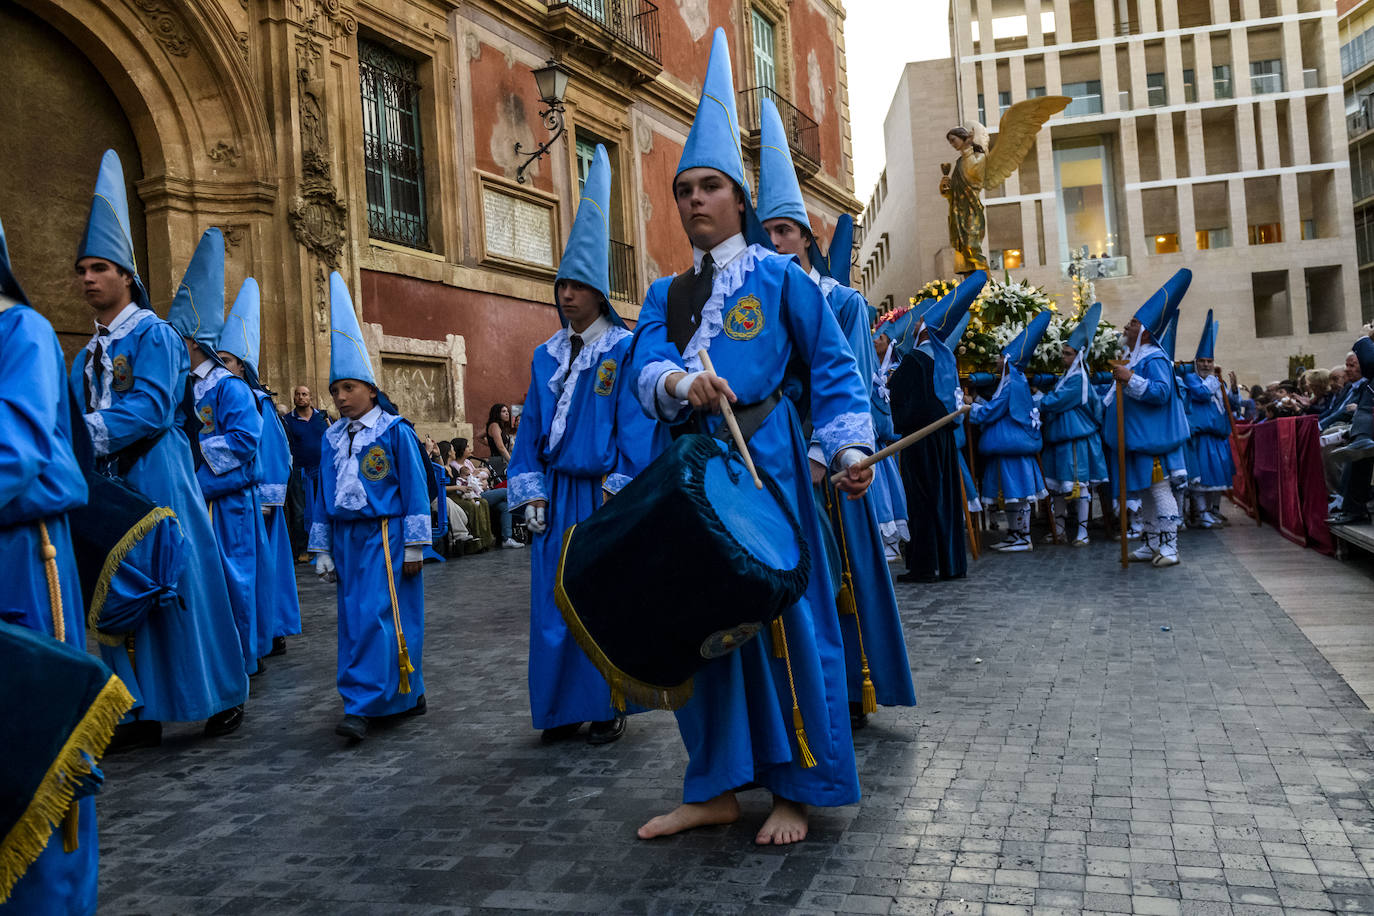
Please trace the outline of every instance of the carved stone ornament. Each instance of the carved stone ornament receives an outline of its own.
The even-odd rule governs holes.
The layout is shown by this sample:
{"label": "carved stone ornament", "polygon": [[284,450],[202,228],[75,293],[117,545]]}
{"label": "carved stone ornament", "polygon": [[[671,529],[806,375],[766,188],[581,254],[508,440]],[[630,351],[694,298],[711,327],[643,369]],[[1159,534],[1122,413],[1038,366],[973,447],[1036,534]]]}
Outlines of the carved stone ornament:
{"label": "carved stone ornament", "polygon": [[172,4],[166,0],[134,0],[134,4],[143,14],[148,23],[150,31],[158,43],[168,54],[178,57],[186,57],[190,50],[190,43],[182,23]]}
{"label": "carved stone ornament", "polygon": [[357,22],[352,13],[344,9],[340,0],[290,0],[288,7],[294,14],[295,21],[308,33],[331,41],[353,35],[357,30]]}
{"label": "carved stone ornament", "polygon": [[246,235],[247,226],[239,225],[228,225],[220,227],[226,243],[227,248],[238,248],[242,243]]}
{"label": "carved stone ornament", "polygon": [[324,181],[307,179],[300,195],[293,198],[288,207],[288,218],[298,242],[304,246],[331,267],[338,267],[346,235],[347,206],[339,197],[332,185]]}
{"label": "carved stone ornament", "polygon": [[208,157],[213,161],[222,163],[230,167],[236,167],[241,156],[235,147],[223,141],[219,141],[207,151]]}

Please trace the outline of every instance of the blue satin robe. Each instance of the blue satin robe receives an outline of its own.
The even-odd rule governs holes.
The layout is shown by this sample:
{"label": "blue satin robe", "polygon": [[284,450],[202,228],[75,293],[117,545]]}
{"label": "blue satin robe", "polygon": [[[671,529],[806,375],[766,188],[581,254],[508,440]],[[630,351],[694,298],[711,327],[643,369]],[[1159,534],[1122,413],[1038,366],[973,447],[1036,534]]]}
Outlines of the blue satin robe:
{"label": "blue satin robe", "polygon": [[[905,541],[909,536],[906,526],[908,517],[905,495],[896,456],[890,456],[874,466],[874,479],[868,491],[868,498],[872,500],[878,520],[880,532],[885,538],[895,534]],[[875,433],[875,444],[879,449],[897,440],[891,418],[891,407],[885,391],[886,380],[879,381],[875,376],[871,385],[870,401]]]}
{"label": "blue satin robe", "polygon": [[203,462],[195,471],[209,510],[223,566],[247,673],[252,674],[258,669],[258,660],[271,651],[272,605],[259,600],[259,545],[267,540],[256,491],[258,451],[263,427],[253,391],[247,383],[217,365],[205,379],[193,382],[196,412],[201,424],[198,436]]}
{"label": "blue satin robe", "polygon": [[[888,706],[915,706],[916,701],[900,614],[880,532],[877,511],[871,491],[855,501],[832,488],[829,495],[838,506],[843,528],[836,533],[853,582],[857,615],[841,615],[840,621],[845,650],[850,703],[861,702],[863,677],[860,641],[867,660],[879,705]],[[828,277],[821,280],[821,288],[856,361],[859,384],[866,388],[876,369],[868,319],[870,310],[862,295]],[[890,405],[886,418],[891,424]]]}
{"label": "blue satin robe", "polygon": [[1224,404],[1225,394],[1222,390],[1220,380],[1213,376],[1203,378],[1193,371],[1187,371],[1181,377],[1185,390],[1185,407],[1190,427],[1191,439],[1188,449],[1189,461],[1189,489],[1200,492],[1218,492],[1230,489],[1235,469],[1230,447],[1230,423]]}
{"label": "blue satin robe", "polygon": [[[310,551],[331,553],[338,572],[337,600],[338,614],[337,685],[347,714],[376,718],[411,710],[425,690],[422,669],[424,630],[424,595],[422,574],[403,576],[404,547],[424,547],[432,543],[427,471],[414,430],[401,417],[383,413],[374,428],[359,430],[350,449],[347,417],[335,422],[326,433],[321,465],[321,498],[310,533]],[[390,590],[392,586],[413,673],[409,673],[409,693],[401,693],[398,641]],[[361,486],[362,503],[351,508],[340,502],[340,474]],[[386,560],[389,550],[390,584]],[[388,538],[382,539],[385,520]]]}
{"label": "blue satin robe", "polygon": [[[1181,480],[1187,477],[1186,457],[1183,446],[1189,439],[1189,429],[1182,402],[1178,396],[1172,362],[1158,347],[1147,345],[1150,349],[1133,368],[1135,378],[1124,387],[1127,401],[1124,417],[1126,456],[1126,488],[1128,495],[1137,494],[1152,487],[1156,477]],[[1103,416],[1103,431],[1115,431],[1117,422],[1115,394]],[[1115,435],[1106,440],[1109,449],[1115,451]]]}
{"label": "blue satin robe", "polygon": [[[72,453],[69,404],[62,351],[51,325],[29,306],[20,304],[0,312],[0,555],[6,559],[6,587],[0,601],[0,620],[56,636],[37,523],[44,522],[51,543],[56,548],[65,642],[85,651],[86,635],[82,597],[66,512],[87,502],[87,485]],[[65,853],[60,829],[53,831],[44,850],[16,884],[0,913],[33,916],[95,913],[97,904],[98,842],[94,796],[78,801],[78,849]]]}
{"label": "blue satin robe", "polygon": [[979,453],[984,456],[983,497],[988,500],[1018,501],[1040,499],[1046,495],[1045,482],[1036,456],[1041,451],[1041,435],[1032,418],[1033,403],[1028,383],[1023,373],[1014,366],[1008,365],[1006,381],[988,402],[974,405],[968,415],[971,422],[979,424],[983,429],[978,444]]}
{"label": "blue satin robe", "polygon": [[295,568],[285,510],[286,491],[292,468],[292,460],[285,431],[270,394],[257,389],[254,393],[263,424],[257,460],[257,492],[259,503],[268,512],[264,516],[265,541],[259,544],[258,585],[258,606],[271,608],[271,623],[268,635],[273,638],[299,634],[301,630],[301,617],[295,574]]}
{"label": "blue satin robe", "polygon": [[546,500],[546,531],[533,536],[531,547],[530,647],[528,661],[528,680],[532,721],[536,730],[588,721],[607,721],[615,716],[607,683],[574,640],[554,602],[554,585],[564,531],[589,517],[603,502],[603,489],[612,496],[650,462],[667,437],[638,407],[627,361],[633,338],[628,330],[613,326],[582,350],[570,369],[567,332],[562,329],[534,351],[521,425],[508,470],[508,502],[512,513],[535,500]]}
{"label": "blue satin robe", "polygon": [[[854,803],[860,796],[849,716],[844,649],[830,576],[821,561],[821,538],[814,510],[806,444],[792,400],[784,397],[748,443],[756,465],[773,477],[787,497],[789,510],[799,521],[812,557],[812,574],[805,596],[782,615],[804,730],[817,766],[803,768],[794,733],[787,664],[776,656],[768,630],[727,656],[712,661],[695,676],[693,697],[676,715],[688,756],[683,801],[700,802],[754,782],[785,798],[808,804],[832,806]],[[668,423],[687,420],[687,407],[661,413],[655,386],[664,371],[701,368],[697,350],[708,349],[717,373],[728,380],[741,405],[762,401],[779,387],[793,355],[810,366],[810,395],[814,434],[828,464],[845,447],[874,448],[867,386],[860,381],[854,356],[819,288],[794,260],[751,245],[742,255],[716,271],[712,296],[702,313],[700,326],[682,353],[667,338],[665,315],[668,278],[652,284],[639,318],[635,378],[640,403],[648,413]],[[723,421],[711,414],[712,428]]]}
{"label": "blue satin robe", "polygon": [[[108,455],[160,432],[161,438],[131,469],[126,480],[152,501],[175,511],[185,537],[186,566],[176,588],[185,610],[151,613],[132,635],[132,663],[128,646],[100,646],[101,656],[127,686],[136,702],[132,715],[145,720],[196,722],[246,701],[248,694],[247,674],[213,530],[195,473],[180,406],[187,382],[189,360],[185,342],[172,327],[149,310],[141,310],[109,335],[108,352],[114,367],[93,373],[99,398],[108,392],[109,405],[84,415],[97,457]],[[81,352],[74,360],[69,378],[73,397],[85,404],[87,353]]]}
{"label": "blue satin robe", "polygon": [[1052,492],[1068,494],[1078,485],[1082,496],[1090,496],[1089,485],[1107,481],[1108,473],[1102,446],[1101,403],[1082,372],[1075,372],[1071,377],[1045,394],[1039,403],[1043,424],[1044,450],[1041,457],[1043,473]]}

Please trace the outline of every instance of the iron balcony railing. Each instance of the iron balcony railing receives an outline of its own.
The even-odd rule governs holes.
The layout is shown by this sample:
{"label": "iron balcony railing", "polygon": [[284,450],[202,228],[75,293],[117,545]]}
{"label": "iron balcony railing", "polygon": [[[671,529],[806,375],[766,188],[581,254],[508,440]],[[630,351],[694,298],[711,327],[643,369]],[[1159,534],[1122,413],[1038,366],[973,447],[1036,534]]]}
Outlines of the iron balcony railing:
{"label": "iron balcony railing", "polygon": [[771,87],[758,86],[743,90],[739,94],[741,105],[741,127],[745,130],[757,133],[760,128],[760,106],[764,97],[771,99],[777,107],[787,134],[794,160],[800,157],[806,161],[796,165],[814,170],[820,165],[821,160],[818,124]]}
{"label": "iron balcony railing", "polygon": [[547,6],[551,10],[566,8],[574,10],[612,36],[651,58],[657,63],[661,63],[661,45],[658,7],[648,0],[547,0]]}
{"label": "iron balcony railing", "polygon": [[640,301],[636,264],[633,246],[619,241],[610,240],[610,290],[612,298],[629,303],[636,303]]}

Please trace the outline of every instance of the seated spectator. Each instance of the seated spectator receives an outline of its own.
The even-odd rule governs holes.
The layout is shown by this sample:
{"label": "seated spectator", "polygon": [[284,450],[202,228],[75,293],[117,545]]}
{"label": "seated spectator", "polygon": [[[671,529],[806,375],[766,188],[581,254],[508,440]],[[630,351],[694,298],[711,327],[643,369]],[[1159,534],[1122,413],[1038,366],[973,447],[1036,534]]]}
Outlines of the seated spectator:
{"label": "seated spectator", "polygon": [[[491,406],[484,433],[485,442],[489,450],[488,462],[493,472],[503,478],[510,459],[513,437],[512,412],[508,405],[499,403]],[[463,454],[460,449],[457,454]]]}
{"label": "seated spectator", "polygon": [[456,444],[465,451],[469,450],[467,440],[460,438],[440,445],[441,454],[448,459],[445,464],[450,476],[447,488],[449,498],[466,514],[469,530],[475,540],[467,546],[467,552],[481,552],[495,545],[488,503],[481,498],[481,479],[474,480],[474,474],[478,469],[471,463],[457,460],[458,452],[452,447]]}
{"label": "seated spectator", "polygon": [[1313,369],[1304,373],[1301,378],[1301,383],[1303,388],[1302,399],[1306,402],[1302,414],[1321,416],[1329,408],[1332,397],[1329,373],[1323,369]]}
{"label": "seated spectator", "polygon": [[1374,391],[1367,379],[1374,376],[1374,340],[1364,337],[1356,341],[1353,352],[1357,355],[1357,365],[1364,383],[1357,385],[1352,400],[1356,407],[1352,417],[1347,444],[1331,452],[1333,459],[1343,466],[1340,483],[1339,499],[1333,502],[1333,510],[1327,521],[1333,524],[1349,524],[1364,523],[1370,520],[1369,501],[1371,493],[1371,479],[1374,475]]}
{"label": "seated spectator", "polygon": [[479,468],[474,461],[471,447],[465,440],[457,439],[460,449],[459,476],[468,483],[468,494],[482,501],[488,506],[489,514],[494,514],[499,521],[501,538],[500,547],[512,549],[521,549],[526,545],[513,538],[513,524],[508,506],[507,493],[505,486],[492,487],[488,469],[484,467]]}

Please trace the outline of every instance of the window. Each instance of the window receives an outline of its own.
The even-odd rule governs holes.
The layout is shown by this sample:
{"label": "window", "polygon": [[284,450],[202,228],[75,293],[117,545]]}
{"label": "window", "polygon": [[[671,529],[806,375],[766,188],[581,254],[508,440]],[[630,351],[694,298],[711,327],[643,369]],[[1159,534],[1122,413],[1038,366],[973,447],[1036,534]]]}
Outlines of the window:
{"label": "window", "polygon": [[584,190],[587,177],[595,156],[595,142],[590,142],[584,139],[579,135],[575,142],[575,153],[576,157],[579,194]]}
{"label": "window", "polygon": [[1042,86],[1029,87],[1027,91],[1027,98],[1033,98],[1044,97],[1046,94],[1046,87],[1042,85]]}
{"label": "window", "polygon": [[361,38],[358,42],[364,129],[365,167],[369,236],[429,251],[420,125],[420,89],[417,63],[375,43]]}
{"label": "window", "polygon": [[1165,84],[1165,74],[1161,72],[1147,74],[1147,105],[1152,108],[1167,105],[1167,96]]}
{"label": "window", "polygon": [[1230,65],[1218,65],[1213,67],[1214,95],[1217,99],[1229,99],[1233,97],[1234,92]]}
{"label": "window", "polygon": [[977,119],[980,124],[987,124],[987,119],[985,109],[985,102],[983,93],[978,93],[977,98],[977,106],[978,112]]}
{"label": "window", "polygon": [[1154,254],[1176,253],[1180,250],[1178,237],[1177,233],[1166,233],[1150,237],[1147,241],[1147,247],[1151,248]]}
{"label": "window", "polygon": [[605,23],[606,19],[605,0],[569,0],[570,5],[582,13],[598,22]]}
{"label": "window", "polygon": [[1076,249],[1085,250],[1089,258],[1111,258],[1116,256],[1114,206],[1112,195],[1111,155],[1106,137],[1092,137],[1056,142],[1053,154],[1058,189],[1057,201],[1061,243],[1060,261],[1069,261],[1069,252]]}
{"label": "window", "polygon": [[1292,317],[1288,292],[1288,275],[1286,270],[1252,273],[1252,299],[1257,337],[1268,337],[1287,336],[1292,334]]}
{"label": "window", "polygon": [[1305,267],[1304,274],[1308,313],[1308,332],[1313,334],[1345,331],[1346,326],[1344,314],[1344,295],[1341,269],[1340,265]]}
{"label": "window", "polygon": [[1196,234],[1197,250],[1216,249],[1230,247],[1231,243],[1230,229],[1226,227],[1198,230]]}
{"label": "window", "polygon": [[1340,53],[1342,75],[1346,76],[1362,67],[1374,58],[1374,27],[1362,32],[1349,42],[1341,46]]}
{"label": "window", "polygon": [[1251,62],[1251,85],[1252,93],[1256,95],[1283,92],[1283,77],[1282,62],[1279,58]]}
{"label": "window", "polygon": [[1063,84],[1063,94],[1071,97],[1073,101],[1067,106],[1064,112],[1065,116],[1078,116],[1102,113],[1101,86],[1100,81],[1094,81],[1067,83]]}
{"label": "window", "polygon": [[772,22],[760,14],[756,8],[751,13],[752,25],[755,86],[765,87],[776,90],[775,47],[775,28]]}
{"label": "window", "polygon": [[1001,116],[1005,113],[1012,103],[1010,91],[999,91],[998,95],[999,113],[999,121]]}
{"label": "window", "polygon": [[1248,241],[1250,245],[1274,244],[1282,242],[1281,223],[1267,223],[1265,224],[1251,224],[1248,228]]}
{"label": "window", "polygon": [[1183,81],[1184,99],[1185,103],[1196,102],[1196,92],[1194,76],[1194,71],[1186,68],[1183,72]]}

